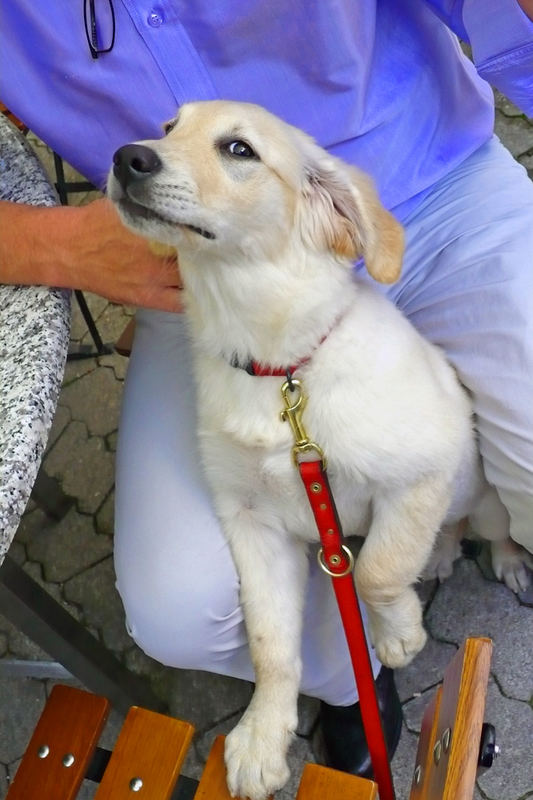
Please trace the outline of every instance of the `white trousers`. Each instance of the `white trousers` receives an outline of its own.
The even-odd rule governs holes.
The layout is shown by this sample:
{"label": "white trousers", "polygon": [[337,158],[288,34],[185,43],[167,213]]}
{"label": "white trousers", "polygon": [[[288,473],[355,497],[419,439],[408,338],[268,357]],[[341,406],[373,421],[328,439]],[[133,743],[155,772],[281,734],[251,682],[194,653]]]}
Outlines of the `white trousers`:
{"label": "white trousers", "polygon": [[[513,538],[533,550],[533,183],[495,137],[437,185],[405,219],[407,246],[402,278],[393,287],[380,287],[428,339],[443,347],[473,396],[485,469],[511,515]],[[235,570],[227,544],[218,526],[198,461],[195,438],[194,392],[188,340],[181,315],[141,311],[126,382],[117,458],[115,560],[118,589],[124,602],[130,633],[147,655],[169,666],[206,670],[253,680]],[[347,650],[330,582],[311,558],[302,647],[303,671],[301,691],[339,706],[354,702],[357,697]]]}

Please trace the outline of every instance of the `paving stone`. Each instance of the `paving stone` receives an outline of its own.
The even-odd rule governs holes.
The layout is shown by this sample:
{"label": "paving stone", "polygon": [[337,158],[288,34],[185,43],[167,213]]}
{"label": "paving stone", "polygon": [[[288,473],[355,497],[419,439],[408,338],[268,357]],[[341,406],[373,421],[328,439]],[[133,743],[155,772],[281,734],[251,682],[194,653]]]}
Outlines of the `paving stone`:
{"label": "paving stone", "polygon": [[61,586],[57,583],[44,580],[42,565],[37,562],[28,561],[24,566],[24,570],[49,594],[70,614],[79,621],[81,618],[80,610],[75,606],[69,603],[63,598]]}
{"label": "paving stone", "polygon": [[24,680],[0,679],[0,762],[8,764],[22,757],[34,728],[45,703],[45,690],[42,682],[35,680]]}
{"label": "paving stone", "polygon": [[10,783],[13,781],[19,766],[23,758],[19,758],[7,765],[8,783]]}
{"label": "paving stone", "polygon": [[61,403],[68,407],[74,420],[83,421],[87,426],[90,435],[104,436],[117,429],[119,412],[122,393],[122,386],[116,379],[112,369],[105,368],[93,370],[74,382],[63,388],[61,395]]}
{"label": "paving stone", "polygon": [[395,670],[395,680],[399,695],[402,702],[410,699],[417,692],[419,693],[439,683],[442,679],[445,668],[458,650],[452,645],[439,642],[429,638],[425,647],[407,667]]}
{"label": "paving stone", "polygon": [[82,515],[71,509],[63,519],[52,528],[48,529],[43,535],[28,542],[27,547],[29,558],[42,564],[46,581],[63,582],[82,571],[86,568],[100,561],[111,553],[112,545],[109,537],[96,533],[94,529],[94,521],[92,516]]}
{"label": "paving stone", "polygon": [[306,739],[299,736],[295,736],[292,741],[288,753],[288,761],[290,772],[290,777],[286,785],[274,795],[276,800],[294,800],[300,783],[304,767],[306,763],[315,763],[315,757],[310,742]]}
{"label": "paving stone", "polygon": [[60,479],[64,491],[69,495],[77,498],[80,511],[88,513],[95,513],[109,493],[114,481],[114,455],[108,452],[101,437],[89,437],[84,423],[74,420],[68,426],[54,448],[45,458],[45,468],[49,475]]}
{"label": "paving stone", "polygon": [[52,426],[48,438],[47,445],[47,449],[50,450],[61,435],[70,421],[71,421],[71,414],[69,409],[61,405],[57,405]]}
{"label": "paving stone", "polygon": [[208,730],[202,733],[198,732],[196,739],[196,747],[199,757],[204,764],[206,760],[217,735],[227,735],[238,723],[242,715],[241,710],[218,723]]}
{"label": "paving stone", "polygon": [[[65,369],[62,387],[62,391],[74,382],[80,379],[86,375],[98,369],[96,357],[89,357],[87,358],[83,358],[68,360]],[[61,395],[60,393],[59,403],[61,403]],[[74,341],[73,336],[70,341]]]}
{"label": "paving stone", "polygon": [[9,549],[9,555],[18,565],[22,566],[27,559],[26,552],[24,545],[19,541],[13,541]]}
{"label": "paving stone", "polygon": [[[125,379],[129,363],[129,359],[117,353],[114,353],[109,355],[99,357],[98,360],[99,365],[112,369],[117,380],[122,381]],[[128,323],[129,317],[124,317],[124,328]]]}
{"label": "paving stone", "polygon": [[25,544],[43,535],[53,526],[53,523],[43,510],[36,506],[34,509],[24,514],[22,518],[16,533],[15,541]]}
{"label": "paving stone", "polygon": [[485,720],[495,725],[497,741],[501,748],[501,752],[492,767],[477,781],[484,795],[491,800],[514,800],[533,790],[533,762],[532,753],[533,731],[533,708],[527,703],[508,699],[501,694],[494,681],[490,681],[488,690]]}
{"label": "paving stone", "polygon": [[[110,302],[98,317],[97,324],[98,331],[104,343],[114,344],[118,339],[129,322],[130,317],[124,314],[121,306],[116,306]],[[87,332],[81,339],[82,344],[87,344],[92,343],[92,339]]]}
{"label": "paving stone", "polygon": [[533,610],[520,604],[512,592],[502,584],[485,581],[475,561],[462,560],[457,563],[453,574],[438,590],[429,610],[426,621],[433,638],[454,642],[459,646],[468,636],[487,636],[494,640],[492,667],[505,694],[514,698],[529,701],[533,692],[533,677],[530,669],[524,669],[525,664],[531,664],[531,654],[533,650]]}
{"label": "paving stone", "polygon": [[49,660],[50,656],[45,652],[34,642],[0,614],[0,629],[3,634],[7,636],[7,651],[6,656],[24,660]]}
{"label": "paving stone", "polygon": [[[123,657],[126,667],[136,674],[144,677],[148,679],[155,694],[165,703],[169,704],[176,678],[176,670],[166,666],[152,659],[134,644],[123,654]],[[181,718],[179,713],[174,715]]]}
{"label": "paving stone", "polygon": [[533,179],[533,153],[522,155],[517,159],[525,168],[528,172],[529,176]]}
{"label": "paving stone", "polygon": [[498,109],[504,114],[509,117],[523,117],[524,115],[520,108],[519,108],[513,103],[509,100],[496,89],[494,93],[495,99],[495,104]]}
{"label": "paving stone", "polygon": [[252,695],[253,687],[251,683],[220,675],[192,670],[175,670],[170,686],[169,705],[171,715],[191,722],[199,733],[212,728],[214,723],[232,714],[243,710],[248,704]]}
{"label": "paving stone", "polygon": [[533,145],[533,125],[527,120],[521,117],[513,118],[507,117],[500,112],[496,110],[495,125],[495,132],[512,154],[516,158],[530,149]]}
{"label": "paving stone", "polygon": [[70,601],[82,606],[88,623],[101,632],[105,645],[118,653],[131,647],[132,641],[126,630],[124,610],[119,596],[115,586],[115,575],[111,556],[105,560],[67,581],[64,586],[65,597]]}
{"label": "paving stone", "polygon": [[[87,325],[84,318],[77,300],[72,303],[71,338],[74,341],[79,341],[87,334]],[[92,316],[100,332],[98,320],[109,304],[109,301],[97,295],[84,291],[83,295]]]}
{"label": "paving stone", "polygon": [[415,693],[412,698],[402,705],[402,710],[405,726],[409,731],[416,734],[420,734],[422,720],[425,709],[431,700],[437,689],[435,686],[426,690]]}
{"label": "paving stone", "polygon": [[95,516],[96,524],[96,529],[99,534],[104,534],[110,536],[112,536],[114,532],[114,493],[112,490]]}
{"label": "paving stone", "polygon": [[391,764],[391,768],[395,790],[398,800],[407,800],[410,790],[416,762],[416,755],[418,744],[418,738],[403,725],[401,738]]}
{"label": "paving stone", "polygon": [[6,797],[8,788],[7,773],[7,767],[0,763],[0,797]]}
{"label": "paving stone", "polygon": [[111,452],[116,453],[117,448],[118,436],[118,431],[114,431],[106,436],[106,446]]}

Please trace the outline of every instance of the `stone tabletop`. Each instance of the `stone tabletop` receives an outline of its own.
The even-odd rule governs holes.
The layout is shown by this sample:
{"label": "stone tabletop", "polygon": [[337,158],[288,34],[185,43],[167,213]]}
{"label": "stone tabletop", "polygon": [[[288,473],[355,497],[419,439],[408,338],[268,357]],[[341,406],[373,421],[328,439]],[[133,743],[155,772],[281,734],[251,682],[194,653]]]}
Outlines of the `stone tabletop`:
{"label": "stone tabletop", "polygon": [[[69,338],[70,320],[70,301],[68,292],[40,287],[0,286],[0,563],[9,548],[28,500],[46,444],[60,390]],[[0,116],[0,199],[37,205],[51,206],[57,203],[54,191],[37,159],[22,135],[4,117]]]}

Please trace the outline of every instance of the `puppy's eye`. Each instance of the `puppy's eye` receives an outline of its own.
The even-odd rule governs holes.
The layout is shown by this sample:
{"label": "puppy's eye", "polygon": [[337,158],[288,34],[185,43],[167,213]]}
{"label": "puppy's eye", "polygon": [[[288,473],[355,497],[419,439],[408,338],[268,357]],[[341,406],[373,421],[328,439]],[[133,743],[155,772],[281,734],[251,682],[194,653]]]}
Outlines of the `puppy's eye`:
{"label": "puppy's eye", "polygon": [[167,135],[176,127],[177,122],[176,118],[175,120],[171,120],[167,122],[163,125],[163,129],[166,136]]}
{"label": "puppy's eye", "polygon": [[254,150],[245,141],[239,140],[235,140],[223,145],[223,149],[231,155],[240,158],[257,159],[258,157]]}

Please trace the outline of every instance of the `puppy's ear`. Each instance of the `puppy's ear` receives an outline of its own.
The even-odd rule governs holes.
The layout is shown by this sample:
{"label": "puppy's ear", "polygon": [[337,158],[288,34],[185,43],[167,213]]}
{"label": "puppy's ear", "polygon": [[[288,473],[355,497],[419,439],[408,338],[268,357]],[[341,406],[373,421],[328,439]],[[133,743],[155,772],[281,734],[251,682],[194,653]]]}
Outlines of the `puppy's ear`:
{"label": "puppy's ear", "polygon": [[393,283],[400,276],[403,251],[403,228],[381,205],[370,178],[363,173],[324,153],[320,148],[316,147],[312,157],[305,166],[305,175],[300,208],[300,224],[302,235],[305,241],[318,249],[326,248],[343,257],[354,260],[363,255],[367,269],[374,279],[383,283]]}

